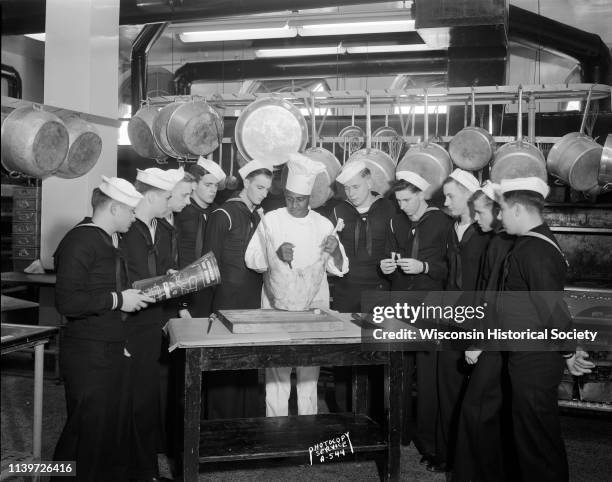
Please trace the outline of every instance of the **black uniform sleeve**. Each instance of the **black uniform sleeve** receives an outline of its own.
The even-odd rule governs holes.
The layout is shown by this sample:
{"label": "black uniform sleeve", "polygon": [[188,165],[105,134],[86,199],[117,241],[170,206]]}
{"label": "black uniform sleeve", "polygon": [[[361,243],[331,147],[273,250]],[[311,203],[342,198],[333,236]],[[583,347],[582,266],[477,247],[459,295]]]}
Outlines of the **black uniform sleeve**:
{"label": "black uniform sleeve", "polygon": [[[91,243],[86,243],[72,237],[62,243],[56,255],[57,269],[57,277],[55,293],[56,306],[60,314],[71,317],[82,317],[96,315],[100,315],[112,310],[113,298],[110,292],[102,293],[93,293],[88,289],[87,282],[95,258],[95,254]],[[110,269],[115,270],[113,265]]]}
{"label": "black uniform sleeve", "polygon": [[223,244],[228,232],[230,228],[230,222],[228,216],[224,210],[220,209],[215,211],[211,214],[206,226],[203,249],[204,253],[212,251],[216,258],[217,262],[221,262],[221,256],[223,249]]}
{"label": "black uniform sleeve", "polygon": [[561,330],[572,330],[573,322],[563,298],[563,291],[566,274],[566,267],[557,252],[551,252],[552,248],[543,248],[536,247],[525,251],[525,256],[521,257],[521,269],[529,286],[530,298],[538,313],[538,317],[544,326]]}

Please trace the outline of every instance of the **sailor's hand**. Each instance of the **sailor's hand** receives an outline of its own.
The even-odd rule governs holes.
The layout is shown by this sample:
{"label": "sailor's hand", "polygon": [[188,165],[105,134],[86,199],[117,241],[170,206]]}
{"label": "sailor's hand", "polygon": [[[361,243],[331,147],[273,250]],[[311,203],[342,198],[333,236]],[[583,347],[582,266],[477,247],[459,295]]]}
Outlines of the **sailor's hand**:
{"label": "sailor's hand", "polygon": [[174,269],[173,270],[172,268],[167,270],[166,275],[171,275],[179,272],[177,271],[179,270]]}
{"label": "sailor's hand", "polygon": [[396,263],[393,259],[389,258],[385,258],[387,259],[382,259],[380,262],[380,267],[382,272],[387,275],[393,273],[396,269]]}
{"label": "sailor's hand", "polygon": [[289,242],[285,242],[279,246],[276,252],[278,257],[281,261],[286,262],[290,264],[293,260],[294,257],[293,252],[295,245]]}
{"label": "sailor's hand", "polygon": [[128,289],[121,292],[123,301],[120,310],[126,312],[131,312],[138,311],[141,309],[146,308],[149,303],[154,303],[155,299],[143,293],[139,290],[135,289]]}
{"label": "sailor's hand", "polygon": [[577,350],[575,354],[570,358],[566,359],[566,364],[571,374],[575,376],[581,376],[585,374],[591,373],[591,368],[595,367],[594,363],[585,359],[589,357],[588,353],[582,350]]}
{"label": "sailor's hand", "polygon": [[397,264],[402,270],[406,274],[418,274],[423,272],[423,264],[421,261],[411,258],[400,258],[397,262]]}
{"label": "sailor's hand", "polygon": [[327,253],[331,254],[338,248],[339,244],[338,240],[335,236],[329,235],[324,240],[322,244],[323,251]]}
{"label": "sailor's hand", "polygon": [[184,308],[181,309],[177,311],[180,318],[192,318],[192,317],[188,309]]}

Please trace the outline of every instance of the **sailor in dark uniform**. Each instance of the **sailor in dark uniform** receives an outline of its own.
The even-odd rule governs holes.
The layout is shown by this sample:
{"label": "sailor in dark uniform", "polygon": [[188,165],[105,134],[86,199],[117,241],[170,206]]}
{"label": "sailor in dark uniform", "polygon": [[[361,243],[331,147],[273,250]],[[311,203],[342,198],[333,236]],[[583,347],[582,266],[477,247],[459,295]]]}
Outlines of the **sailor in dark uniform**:
{"label": "sailor in dark uniform", "polygon": [[[362,160],[345,164],[336,181],[344,186],[347,199],[339,202],[328,209],[323,207],[322,212],[335,226],[340,218],[344,220],[344,227],[338,234],[341,243],[344,247],[349,261],[350,271],[342,278],[333,278],[333,300],[331,304],[332,309],[345,313],[361,313],[361,292],[365,290],[389,290],[389,282],[379,269],[378,262],[384,257],[386,227],[390,218],[396,211],[392,202],[372,191],[371,173]],[[351,408],[351,367],[334,367],[334,376],[337,410],[344,413]],[[374,389],[374,401],[380,399],[380,390]],[[377,374],[377,378],[383,378]]]}
{"label": "sailor in dark uniform", "polygon": [[[158,273],[170,273],[178,270],[180,266],[179,253],[179,234],[175,224],[175,218],[185,207],[189,202],[194,182],[194,178],[182,168],[168,170],[167,173],[175,177],[176,183],[171,192],[171,196],[168,202],[168,211],[165,216],[157,219],[157,249],[170,249],[170,252],[158,257],[161,262],[166,262],[166,265],[158,265]],[[179,410],[176,405],[177,377],[170,373],[170,357],[168,351],[169,340],[166,333],[162,337],[162,344],[160,352],[160,394],[161,436],[158,451],[170,455],[174,455],[173,451],[175,438],[174,434],[177,424],[174,415]],[[162,301],[163,313],[162,323],[165,324],[170,318],[184,317],[190,317],[186,296]]]}
{"label": "sailor in dark uniform", "polygon": [[[446,240],[452,223],[451,218],[436,207],[429,207],[425,197],[430,185],[423,177],[413,171],[400,171],[396,173],[397,180],[391,186],[402,212],[393,216],[388,224],[386,244],[386,257],[380,261],[381,271],[391,279],[391,291],[412,291],[419,292],[443,290],[447,274],[447,253]],[[403,443],[408,444],[412,439],[422,455],[421,463],[431,464],[435,462],[438,391],[436,380],[437,358],[436,352],[416,352],[416,367],[418,383],[416,429],[412,428],[412,390],[414,362],[410,354],[405,353],[404,408]]]}
{"label": "sailor in dark uniform", "polygon": [[[448,246],[449,271],[446,289],[452,291],[463,291],[464,293],[458,301],[459,305],[468,306],[476,301],[473,296],[476,289],[481,262],[491,235],[482,232],[472,218],[468,204],[469,197],[480,188],[479,182],[472,174],[460,169],[455,169],[443,185],[445,204],[451,215],[458,219],[449,233]],[[438,351],[439,429],[436,452],[437,463],[429,466],[429,471],[440,472],[449,470],[452,466],[458,430],[459,411],[467,380],[468,368],[464,360],[463,350],[447,350]]]}
{"label": "sailor in dark uniform", "polygon": [[[238,197],[230,199],[212,213],[207,224],[204,242],[204,252],[212,251],[218,261],[222,283],[214,288],[212,310],[229,309],[258,309],[261,305],[262,275],[246,267],[245,254],[248,244],[260,220],[257,208],[265,198],[270,187],[272,174],[270,166],[254,159],[238,170],[245,184]],[[218,371],[207,374],[208,396],[208,418],[213,419],[246,417],[259,415],[257,403],[258,397],[258,379],[257,370],[242,370],[238,371]]]}
{"label": "sailor in dark uniform", "polygon": [[[126,321],[128,328],[128,344],[127,349],[131,356],[133,409],[132,414],[132,433],[130,453],[130,476],[139,479],[150,479],[158,476],[157,455],[162,434],[160,432],[160,382],[159,361],[164,319],[163,304],[155,304],[136,314],[130,315]],[[150,278],[166,274],[167,266],[171,266],[171,248],[159,234],[157,229],[158,219],[166,214],[171,192],[177,181],[175,176],[158,168],[152,168],[137,172],[135,187],[144,197],[136,208],[136,220],[127,233],[121,237],[121,245],[126,255],[130,279],[134,281]]]}
{"label": "sailor in dark uniform", "polygon": [[[222,186],[227,176],[219,165],[212,160],[200,157],[197,163],[189,166],[186,171],[194,178],[195,185],[189,202],[184,209],[175,215],[175,222],[179,239],[179,267],[183,268],[198,259],[206,253],[203,248],[204,244],[204,235],[208,219],[214,210],[218,207],[214,202],[220,185]],[[187,306],[190,316],[197,317],[207,317],[211,311],[212,295],[213,291],[209,287],[187,296]]]}
{"label": "sailor in dark uniform", "polygon": [[67,408],[67,420],[56,446],[54,460],[60,461],[73,460],[77,465],[76,481],[127,481],[129,456],[129,359],[125,353],[127,335],[124,314],[144,308],[154,300],[129,287],[127,268],[119,250],[117,233],[126,232],[134,220],[134,209],[142,197],[127,180],[103,177],[103,182],[92,193],[93,217],[85,219],[69,232],[60,243],[55,254],[57,277],[55,298],[58,311],[68,319],[62,333],[61,369],[64,380]]}
{"label": "sailor in dark uniform", "polygon": [[[502,455],[502,423],[504,355],[489,345],[487,352],[481,349],[487,347],[487,343],[476,345],[465,352],[465,359],[468,365],[474,365],[461,406],[458,437],[455,460],[453,468],[453,481],[496,481],[504,479],[504,461]],[[516,238],[506,233],[498,218],[500,210],[497,191],[500,187],[488,181],[470,197],[469,204],[474,214],[474,219],[483,233],[493,233],[482,261],[477,286],[480,302],[491,308],[495,307],[495,296],[499,287],[499,279],[504,261]],[[490,309],[480,329],[485,331],[489,328],[495,328],[493,314]],[[511,448],[505,454],[510,455]]]}
{"label": "sailor in dark uniform", "polygon": [[[538,177],[505,180],[501,181],[501,219],[507,233],[518,237],[504,264],[501,282],[503,292],[497,304],[499,325],[502,330],[518,331],[552,329],[571,330],[573,324],[563,298],[567,267],[564,256],[553,234],[542,218],[542,209],[550,188]],[[576,377],[589,372],[594,364],[586,360],[588,354],[582,350],[563,352],[567,347],[556,346],[549,339],[532,351],[519,351],[527,346],[512,346],[518,350],[508,352],[508,370],[512,394],[512,423],[521,480],[568,481],[567,460],[559,424],[557,391],[565,365]]]}

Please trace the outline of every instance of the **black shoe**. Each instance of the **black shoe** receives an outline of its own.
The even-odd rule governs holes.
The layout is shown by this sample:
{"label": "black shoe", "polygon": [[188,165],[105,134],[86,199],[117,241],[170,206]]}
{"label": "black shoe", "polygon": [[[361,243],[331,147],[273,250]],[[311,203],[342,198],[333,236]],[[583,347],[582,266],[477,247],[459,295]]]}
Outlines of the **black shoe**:
{"label": "black shoe", "polygon": [[426,470],[427,470],[434,473],[445,473],[447,470],[447,464],[444,462],[432,462],[427,465]]}

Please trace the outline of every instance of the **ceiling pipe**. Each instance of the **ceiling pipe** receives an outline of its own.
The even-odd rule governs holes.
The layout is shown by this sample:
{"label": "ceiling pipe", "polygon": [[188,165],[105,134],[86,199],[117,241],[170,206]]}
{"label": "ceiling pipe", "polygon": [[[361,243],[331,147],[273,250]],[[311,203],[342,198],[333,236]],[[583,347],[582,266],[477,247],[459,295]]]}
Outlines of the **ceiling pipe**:
{"label": "ceiling pipe", "polygon": [[[194,22],[216,18],[261,13],[279,12],[363,4],[387,3],[389,0],[145,0],[120,0],[120,25],[136,25],[150,23],[169,22]],[[45,12],[46,4],[45,0],[0,0],[0,5],[2,9],[2,35],[13,35],[29,33],[40,33],[45,31]]]}
{"label": "ceiling pipe", "polygon": [[198,80],[215,81],[231,81],[251,79],[289,78],[294,79],[302,78],[381,75],[407,74],[416,75],[446,74],[448,67],[448,59],[446,51],[394,53],[370,55],[364,54],[315,56],[280,58],[264,58],[248,60],[240,60],[188,63],[175,71],[175,80],[180,93],[187,93],[191,83]]}
{"label": "ceiling pipe", "polygon": [[8,95],[11,97],[21,99],[22,97],[22,80],[20,75],[18,71],[14,68],[5,64],[1,64],[1,77],[6,79],[8,83]]}
{"label": "ceiling pipe", "polygon": [[132,116],[139,110],[142,100],[146,99],[147,93],[147,56],[152,46],[167,27],[168,22],[161,23],[149,24],[144,26],[135,39],[132,45],[131,60],[131,107]]}
{"label": "ceiling pipe", "polygon": [[583,82],[612,84],[612,58],[609,49],[599,36],[567,25],[510,4],[509,11],[509,39],[521,43],[528,43],[536,48],[541,47],[553,49],[574,58],[580,62],[583,73]]}

